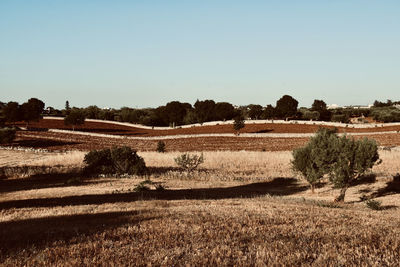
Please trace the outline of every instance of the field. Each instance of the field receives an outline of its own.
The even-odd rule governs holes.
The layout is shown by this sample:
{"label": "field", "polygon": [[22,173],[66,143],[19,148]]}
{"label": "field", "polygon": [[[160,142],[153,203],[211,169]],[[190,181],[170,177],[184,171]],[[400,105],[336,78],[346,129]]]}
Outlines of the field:
{"label": "field", "polygon": [[[18,131],[16,142],[0,151],[0,265],[8,266],[121,265],[135,266],[140,265],[172,266],[190,265],[259,266],[272,265],[341,266],[346,265],[395,266],[400,264],[400,185],[392,178],[399,173],[400,151],[400,138],[398,133],[377,133],[367,136],[377,139],[383,147],[378,151],[383,163],[374,167],[371,174],[348,189],[344,205],[332,202],[339,192],[326,180],[312,194],[307,183],[291,171],[291,150],[306,143],[309,137],[267,137],[213,136],[170,138],[164,139],[168,153],[154,153],[159,139],[148,129],[138,129],[146,132],[146,139],[137,139],[121,136],[123,129],[111,124],[98,125],[105,129],[113,126],[115,131],[102,131],[92,125],[86,125],[86,133],[45,131],[38,122],[35,130]],[[110,147],[114,145],[128,145],[138,150],[151,171],[147,177],[118,178],[108,177],[89,178],[80,174],[86,150]],[[196,172],[186,173],[179,169],[173,160],[183,151],[203,152],[205,161]],[[285,134],[307,133],[317,128],[288,124],[275,127],[273,131]],[[160,185],[166,190],[134,191],[135,187],[147,178]],[[367,197],[381,202],[381,210],[371,210],[363,200]],[[213,133],[219,129],[224,133],[220,124],[203,129],[204,133]],[[247,131],[272,129],[272,125],[259,125],[252,128],[248,126]],[[184,128],[164,131],[182,131]],[[378,131],[395,131],[387,128]]]}
{"label": "field", "polygon": [[[71,130],[59,119],[45,119],[33,123],[29,126],[34,130],[26,131],[18,131],[16,141],[12,146],[17,147],[29,147],[40,148],[53,151],[84,150],[98,149],[115,145],[127,145],[139,151],[155,151],[158,140],[163,140],[166,144],[166,151],[239,151],[243,150],[250,151],[273,151],[292,150],[306,144],[310,134],[315,132],[320,126],[314,125],[271,123],[258,124],[249,122],[242,131],[240,136],[235,135],[231,124],[198,126],[194,127],[157,130],[109,123],[88,121],[84,125],[77,127],[76,131],[56,132],[48,129]],[[349,127],[337,127],[340,133],[357,134],[356,138],[368,137],[376,139],[380,146],[400,146],[400,125],[365,128],[355,128]]]}
{"label": "field", "polygon": [[[380,150],[382,164],[375,167],[373,172],[377,177],[355,185],[349,189],[345,204],[333,204],[332,200],[339,191],[324,183],[313,195],[305,182],[294,175],[290,169],[291,153],[287,151],[265,152],[204,152],[205,162],[198,171],[188,174],[177,169],[173,159],[179,152],[163,153],[141,152],[148,166],[152,169],[151,180],[162,183],[166,190],[159,192],[155,191],[137,192],[131,190],[145,178],[103,178],[74,180],[74,169],[81,167],[85,152],[52,153],[46,152],[0,150],[0,168],[14,168],[14,177],[1,180],[0,223],[0,237],[1,243],[0,264],[8,266],[23,265],[250,265],[376,265],[398,265],[400,261],[400,217],[398,191],[389,186],[399,167],[400,151],[396,148],[391,150]],[[382,202],[383,210],[375,211],[368,208],[359,198],[364,195],[370,195]],[[26,178],[26,167],[42,170],[49,166],[57,167],[52,173],[31,173]]]}

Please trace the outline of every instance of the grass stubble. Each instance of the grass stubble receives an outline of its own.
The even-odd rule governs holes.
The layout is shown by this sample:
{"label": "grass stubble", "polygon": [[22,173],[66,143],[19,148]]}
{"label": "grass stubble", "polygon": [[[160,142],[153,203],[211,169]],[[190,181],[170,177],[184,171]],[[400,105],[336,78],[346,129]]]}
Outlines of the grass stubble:
{"label": "grass stubble", "polygon": [[[0,201],[0,264],[5,266],[38,265],[196,265],[254,265],[259,266],[276,264],[287,265],[370,265],[375,266],[400,265],[400,202],[398,194],[385,194],[377,197],[385,208],[381,211],[370,210],[359,199],[361,195],[379,192],[399,169],[400,151],[379,151],[384,163],[375,167],[373,171],[377,175],[375,183],[364,183],[351,187],[346,197],[347,203],[333,208],[329,204],[337,193],[329,184],[319,187],[313,196],[301,179],[289,185],[273,182],[278,178],[290,180],[295,176],[290,169],[291,153],[286,151],[274,152],[204,152],[205,162],[200,169],[192,174],[183,173],[175,167],[174,159],[179,153],[140,152],[154,172],[149,178],[164,184],[167,190],[163,192],[137,193],[130,190],[144,178],[117,179],[108,177],[89,180],[76,185],[49,183],[32,188],[19,185],[31,178],[12,178],[12,187],[3,180]],[[39,157],[33,153],[0,151],[0,164],[7,165],[56,166],[64,164],[72,168],[81,166],[84,152],[46,153]],[[7,153],[13,153],[8,158],[13,160],[7,163]]]}

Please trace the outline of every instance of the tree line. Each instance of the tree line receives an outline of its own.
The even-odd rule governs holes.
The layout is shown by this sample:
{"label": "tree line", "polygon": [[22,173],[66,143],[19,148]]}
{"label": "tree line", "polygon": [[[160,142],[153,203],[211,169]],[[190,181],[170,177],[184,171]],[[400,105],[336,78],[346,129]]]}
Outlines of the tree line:
{"label": "tree line", "polygon": [[275,120],[273,119],[297,120],[330,121],[348,123],[352,117],[371,116],[377,121],[388,122],[393,122],[400,121],[400,110],[394,106],[400,103],[389,100],[386,102],[375,101],[374,105],[371,109],[363,108],[356,109],[352,108],[344,108],[328,109],[326,103],[322,100],[315,99],[310,108],[302,107],[298,108],[298,101],[290,95],[285,95],[276,101],[275,105],[270,104],[263,106],[255,104],[251,104],[246,106],[235,106],[227,102],[216,102],[213,100],[198,100],[193,104],[176,101],[171,101],[165,105],[154,108],[150,108],[136,109],[128,107],[123,107],[119,109],[102,109],[94,105],[83,108],[70,107],[68,100],[64,109],[58,110],[48,106],[44,111],[45,103],[37,98],[32,98],[22,104],[13,101],[6,103],[0,103],[0,126],[6,123],[13,124],[16,122],[24,121],[28,127],[30,122],[40,119],[42,115],[53,116],[61,116],[65,117],[65,124],[74,126],[82,124],[86,118],[134,123],[150,126],[169,126],[174,127],[183,125],[213,121],[219,121],[234,120],[240,117],[246,119],[258,120],[262,119]]}

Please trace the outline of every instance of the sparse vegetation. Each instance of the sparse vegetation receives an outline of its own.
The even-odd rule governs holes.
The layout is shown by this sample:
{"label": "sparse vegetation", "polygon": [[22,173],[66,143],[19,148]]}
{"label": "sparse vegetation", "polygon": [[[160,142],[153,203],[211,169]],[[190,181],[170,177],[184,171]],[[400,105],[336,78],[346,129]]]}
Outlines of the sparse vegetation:
{"label": "sparse vegetation", "polygon": [[157,147],[156,151],[160,153],[164,153],[165,151],[165,146],[166,148],[165,142],[161,141],[158,141],[157,146]]}
{"label": "sparse vegetation", "polygon": [[12,128],[0,128],[0,144],[2,144],[11,143],[14,139],[15,138],[16,130]]}
{"label": "sparse vegetation", "polygon": [[174,159],[176,163],[179,167],[185,171],[190,172],[194,171],[198,166],[204,162],[203,152],[201,155],[186,153],[184,153]]}
{"label": "sparse vegetation", "polygon": [[382,210],[382,206],[380,201],[372,199],[369,199],[365,201],[366,206],[371,209],[374,210]]}
{"label": "sparse vegetation", "polygon": [[86,165],[85,169],[85,173],[90,174],[114,174],[121,175],[125,174],[134,175],[142,175],[146,173],[147,169],[143,158],[138,155],[135,150],[133,150],[129,147],[114,147],[110,149],[98,150],[94,150],[85,155],[84,161]]}

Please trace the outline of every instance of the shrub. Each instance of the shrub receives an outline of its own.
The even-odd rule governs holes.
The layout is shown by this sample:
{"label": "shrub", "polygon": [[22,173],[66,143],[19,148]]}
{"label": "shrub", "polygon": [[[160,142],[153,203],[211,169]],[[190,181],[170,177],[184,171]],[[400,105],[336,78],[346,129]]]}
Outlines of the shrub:
{"label": "shrub", "polygon": [[137,155],[136,151],[131,149],[130,147],[114,147],[111,149],[97,150],[93,150],[86,154],[84,160],[87,166],[85,168],[85,172],[89,174],[115,174],[120,175],[124,174],[135,175],[142,175],[146,173],[147,169],[144,161],[141,157]]}
{"label": "shrub", "polygon": [[381,202],[377,200],[371,199],[370,199],[365,202],[367,207],[373,210],[382,210]]}
{"label": "shrub", "polygon": [[245,127],[244,119],[243,116],[239,115],[234,118],[234,122],[233,127],[236,132],[237,130],[237,134],[239,134],[239,131],[243,128]]}
{"label": "shrub", "polygon": [[16,132],[16,130],[11,128],[4,128],[0,129],[0,142],[1,144],[6,143],[10,143],[14,140]]}
{"label": "shrub", "polygon": [[353,182],[361,177],[378,162],[379,158],[377,145],[375,141],[366,138],[362,140],[355,140],[346,136],[338,137],[334,131],[325,129],[320,129],[317,133],[315,137],[311,138],[308,144],[304,147],[293,151],[293,158],[292,165],[294,170],[301,173],[310,184],[312,191],[316,183],[322,179],[324,175],[329,175],[329,179],[336,187],[341,188],[340,194],[334,201],[344,201],[346,191]]}
{"label": "shrub", "polygon": [[325,174],[329,173],[329,167],[334,161],[332,150],[333,149],[332,144],[336,138],[336,129],[330,130],[331,129],[320,128],[314,137],[311,138],[309,143],[305,146],[301,148],[294,150],[293,153],[292,167],[295,172],[299,172],[309,183],[312,191],[314,194],[315,185],[318,184]]}
{"label": "shrub", "polygon": [[159,141],[157,144],[157,148],[156,151],[162,153],[166,152],[165,151],[165,146],[166,146],[164,142],[163,141]]}
{"label": "shrub", "polygon": [[201,164],[204,162],[204,158],[202,152],[200,156],[195,154],[184,153],[174,159],[177,165],[184,170],[188,172],[192,172],[194,170]]}

